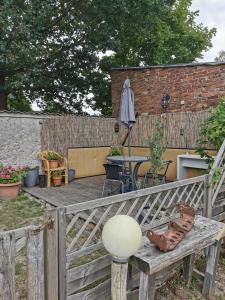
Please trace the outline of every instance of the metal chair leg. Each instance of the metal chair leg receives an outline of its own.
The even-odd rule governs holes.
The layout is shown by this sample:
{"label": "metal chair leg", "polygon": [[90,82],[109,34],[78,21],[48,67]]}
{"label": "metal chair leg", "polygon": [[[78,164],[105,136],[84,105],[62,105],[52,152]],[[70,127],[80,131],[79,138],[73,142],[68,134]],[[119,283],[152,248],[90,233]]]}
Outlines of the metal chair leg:
{"label": "metal chair leg", "polygon": [[147,173],[146,171],[144,178],[143,184],[143,188],[146,188],[146,183],[147,177]]}
{"label": "metal chair leg", "polygon": [[105,188],[106,182],[106,180],[104,180],[102,192],[102,198],[104,195]]}
{"label": "metal chair leg", "polygon": [[121,180],[122,193],[124,193],[124,184]]}

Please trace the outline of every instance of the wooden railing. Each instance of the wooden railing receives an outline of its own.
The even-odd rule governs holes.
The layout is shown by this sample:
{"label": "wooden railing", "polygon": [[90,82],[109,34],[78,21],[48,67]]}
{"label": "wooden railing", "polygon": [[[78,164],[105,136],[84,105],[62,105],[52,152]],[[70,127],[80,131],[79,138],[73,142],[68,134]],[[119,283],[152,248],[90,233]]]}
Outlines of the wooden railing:
{"label": "wooden railing", "polygon": [[[215,207],[216,202],[218,198],[219,193],[224,192],[225,174],[225,139],[214,161],[211,171],[209,172],[208,179],[208,186],[209,184],[208,191],[208,203],[207,216],[212,218],[213,214],[213,207]],[[217,178],[214,177],[219,177],[219,181]]]}
{"label": "wooden railing", "polygon": [[[111,217],[117,214],[125,214],[137,219],[144,233],[148,229],[164,225],[176,215],[176,204],[182,202],[186,202],[204,214],[206,204],[204,200],[206,197],[207,175],[197,177],[183,180],[132,192],[85,202],[64,207],[59,209],[59,224],[63,224],[59,230],[59,238],[60,242],[59,247],[60,258],[59,271],[60,300],[65,299],[75,300],[82,299],[107,299],[110,295],[110,258],[104,250],[101,238],[101,231],[106,221]],[[132,288],[138,285],[138,279],[139,273],[136,273],[132,284]]]}

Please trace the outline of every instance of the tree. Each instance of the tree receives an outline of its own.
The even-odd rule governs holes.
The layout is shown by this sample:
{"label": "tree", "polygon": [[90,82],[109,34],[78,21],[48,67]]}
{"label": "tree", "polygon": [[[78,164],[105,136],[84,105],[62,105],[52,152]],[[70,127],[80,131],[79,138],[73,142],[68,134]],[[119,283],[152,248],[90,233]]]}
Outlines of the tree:
{"label": "tree", "polygon": [[222,50],[217,54],[219,55],[215,58],[215,62],[225,62],[225,51],[223,50]]}
{"label": "tree", "polygon": [[86,103],[106,115],[111,113],[110,78],[110,69],[114,67],[168,63],[191,62],[201,56],[202,51],[208,49],[211,45],[210,41],[216,30],[196,25],[195,18],[199,13],[190,11],[191,0],[115,0],[88,0],[84,1],[74,0],[59,0],[55,1],[47,0],[3,0],[0,5],[0,110],[9,107],[7,99],[13,99],[15,107],[17,102],[21,100],[30,104],[34,101],[43,109],[47,111],[71,111],[81,113]]}

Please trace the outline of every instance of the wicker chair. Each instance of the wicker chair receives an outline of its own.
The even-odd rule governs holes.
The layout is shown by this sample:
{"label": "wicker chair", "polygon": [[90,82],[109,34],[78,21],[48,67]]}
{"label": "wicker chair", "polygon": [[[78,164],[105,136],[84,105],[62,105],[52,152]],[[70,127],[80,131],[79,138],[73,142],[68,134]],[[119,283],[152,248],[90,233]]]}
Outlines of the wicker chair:
{"label": "wicker chair", "polygon": [[[50,151],[50,150],[48,151],[43,151],[39,154],[39,158],[42,162],[42,168],[43,172],[47,177],[47,187],[51,187],[51,182],[52,172],[57,171],[61,171],[64,173],[61,175],[65,177],[65,185],[68,185],[68,166],[67,159],[58,153],[54,151]],[[52,167],[50,170],[49,162],[46,158],[48,154],[48,152],[50,152],[56,154],[59,158],[59,165],[58,167],[53,169]]]}

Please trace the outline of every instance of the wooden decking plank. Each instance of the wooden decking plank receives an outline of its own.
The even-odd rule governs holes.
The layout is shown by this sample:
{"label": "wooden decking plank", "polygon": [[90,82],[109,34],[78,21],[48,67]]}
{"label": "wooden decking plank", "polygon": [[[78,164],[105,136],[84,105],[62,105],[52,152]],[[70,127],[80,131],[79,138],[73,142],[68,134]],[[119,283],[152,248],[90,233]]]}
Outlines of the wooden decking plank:
{"label": "wooden decking plank", "polygon": [[37,198],[42,200],[51,205],[57,207],[74,204],[79,203],[87,202],[94,199],[100,198],[101,196],[102,187],[105,176],[96,176],[92,177],[77,179],[66,186],[46,188],[41,188],[37,186],[30,188],[23,187],[24,191]]}

